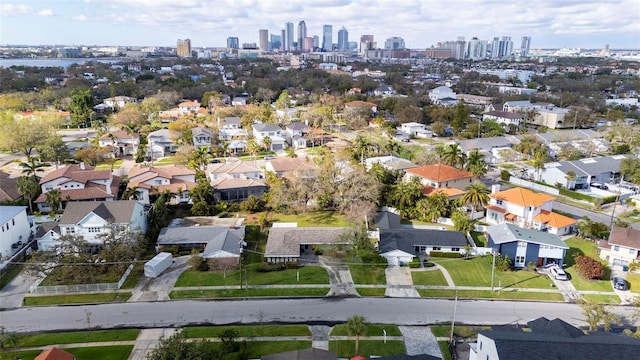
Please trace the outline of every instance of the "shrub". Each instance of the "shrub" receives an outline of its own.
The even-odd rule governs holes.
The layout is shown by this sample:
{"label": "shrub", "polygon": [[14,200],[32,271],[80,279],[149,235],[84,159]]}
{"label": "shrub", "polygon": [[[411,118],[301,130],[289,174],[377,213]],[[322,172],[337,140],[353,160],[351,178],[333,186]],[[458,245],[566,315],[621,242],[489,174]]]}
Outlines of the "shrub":
{"label": "shrub", "polygon": [[511,173],[507,170],[501,170],[500,175],[500,179],[504,181],[509,181],[511,176]]}
{"label": "shrub", "polygon": [[421,266],[421,262],[420,258],[416,258],[418,257],[414,258],[413,258],[411,262],[408,264],[409,268],[420,268]]}
{"label": "shrub", "polygon": [[458,252],[449,252],[435,251],[431,251],[430,253],[430,257],[452,258],[460,258],[463,256]]}
{"label": "shrub", "polygon": [[604,267],[600,261],[584,255],[578,255],[574,257],[577,270],[584,278],[589,279],[602,279],[604,275]]}

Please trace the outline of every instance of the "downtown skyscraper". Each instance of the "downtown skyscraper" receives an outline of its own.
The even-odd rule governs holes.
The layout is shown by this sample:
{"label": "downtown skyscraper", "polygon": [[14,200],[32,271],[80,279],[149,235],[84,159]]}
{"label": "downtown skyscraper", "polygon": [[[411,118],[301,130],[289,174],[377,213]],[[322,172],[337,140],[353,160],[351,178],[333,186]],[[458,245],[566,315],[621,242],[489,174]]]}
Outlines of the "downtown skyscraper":
{"label": "downtown skyscraper", "polygon": [[305,39],[307,36],[307,29],[306,24],[304,20],[303,20],[299,22],[298,27],[298,37],[297,50],[301,51],[304,50],[304,43]]}
{"label": "downtown skyscraper", "polygon": [[268,29],[260,29],[259,32],[259,49],[263,52],[265,52],[269,50],[269,34]]}
{"label": "downtown skyscraper", "polygon": [[294,40],[294,24],[290,22],[287,22],[285,28],[284,33],[285,31],[285,35],[283,38],[284,46],[284,50],[286,51],[290,51],[295,50],[293,46]]}
{"label": "downtown skyscraper", "polygon": [[528,57],[529,55],[530,47],[531,37],[527,36],[523,36],[521,39],[520,54],[521,57]]}
{"label": "downtown skyscraper", "polygon": [[325,51],[332,51],[333,47],[332,38],[332,25],[323,25],[322,49]]}
{"label": "downtown skyscraper", "polygon": [[348,31],[347,30],[343,25],[338,32],[338,38],[337,49],[340,51],[344,51],[349,49]]}

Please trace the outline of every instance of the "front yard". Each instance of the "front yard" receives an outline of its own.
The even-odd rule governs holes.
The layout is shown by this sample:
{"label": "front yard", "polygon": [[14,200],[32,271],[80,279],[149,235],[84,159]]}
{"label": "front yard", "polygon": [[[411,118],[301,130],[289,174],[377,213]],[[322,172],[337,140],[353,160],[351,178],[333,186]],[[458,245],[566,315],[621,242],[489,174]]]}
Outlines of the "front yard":
{"label": "front yard", "polygon": [[[576,237],[565,240],[565,244],[571,248],[567,252],[565,258],[565,271],[569,276],[572,283],[577,290],[581,290],[602,291],[611,292],[612,288],[610,280],[610,270],[605,261],[600,259],[598,255],[598,251],[596,243],[588,240],[580,239]],[[585,255],[600,261],[603,263],[605,270],[605,274],[602,280],[587,280],[580,275],[577,270],[573,258],[575,254]]]}
{"label": "front yard", "polygon": [[[347,227],[352,224],[341,214],[335,211],[309,211],[305,213],[288,214],[269,212],[267,220],[270,222],[294,222],[298,224],[298,227]],[[265,213],[257,213],[252,215],[252,217],[256,218]]]}
{"label": "front yard", "polygon": [[[257,264],[251,264],[242,269],[243,284],[256,285],[306,284],[329,284],[329,278],[327,272],[324,268],[316,266],[305,266],[294,269],[288,269],[279,271],[263,272],[258,271],[261,265]],[[240,286],[240,270],[214,271],[209,271],[203,272],[195,270],[188,270],[181,274],[174,287],[213,286]]]}
{"label": "front yard", "polygon": [[348,265],[354,282],[354,284],[381,285],[386,285],[386,277],[385,270],[386,266],[374,265]]}
{"label": "front yard", "polygon": [[414,285],[423,285],[442,286],[446,286],[448,285],[442,273],[438,268],[434,270],[425,270],[417,271],[415,270],[411,271],[412,280]]}

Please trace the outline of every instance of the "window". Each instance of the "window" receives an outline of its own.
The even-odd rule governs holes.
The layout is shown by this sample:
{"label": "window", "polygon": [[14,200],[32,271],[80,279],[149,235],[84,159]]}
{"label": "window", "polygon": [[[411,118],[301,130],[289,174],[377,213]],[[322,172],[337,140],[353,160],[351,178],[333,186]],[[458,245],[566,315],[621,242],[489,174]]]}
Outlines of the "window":
{"label": "window", "polygon": [[518,263],[524,263],[525,261],[525,257],[523,256],[516,256],[516,258],[515,262]]}
{"label": "window", "polygon": [[459,252],[460,250],[460,248],[455,247],[450,250],[453,252]]}
{"label": "window", "polygon": [[441,247],[438,247],[434,246],[433,248],[432,246],[432,251],[440,251],[441,249]]}
{"label": "window", "polygon": [[162,180],[155,180],[155,184],[158,185],[162,184]]}
{"label": "window", "polygon": [[503,201],[501,199],[497,199],[496,201],[497,205],[503,205]]}
{"label": "window", "polygon": [[101,231],[101,228],[97,227],[91,227],[86,230],[90,233],[97,233]]}
{"label": "window", "polygon": [[71,227],[69,228],[67,228],[66,231],[67,234],[75,234],[75,228]]}
{"label": "window", "polygon": [[634,249],[629,249],[629,254],[632,255],[636,252],[635,251]]}
{"label": "window", "polygon": [[620,247],[616,245],[615,247],[614,245],[614,251],[616,251],[616,252],[620,250]]}
{"label": "window", "polygon": [[517,244],[519,248],[522,248],[527,246],[527,243],[524,241],[518,241],[518,244]]}

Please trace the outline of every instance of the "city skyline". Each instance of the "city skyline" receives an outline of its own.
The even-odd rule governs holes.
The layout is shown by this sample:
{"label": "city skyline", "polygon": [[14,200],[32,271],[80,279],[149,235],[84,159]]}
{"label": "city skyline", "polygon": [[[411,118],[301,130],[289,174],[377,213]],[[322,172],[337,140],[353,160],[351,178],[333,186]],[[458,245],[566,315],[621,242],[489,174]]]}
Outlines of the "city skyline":
{"label": "city skyline", "polygon": [[[404,39],[408,48],[426,48],[441,42],[464,36],[466,40],[476,37],[481,40],[491,41],[495,37],[509,36],[516,41],[525,35],[533,39],[531,48],[601,48],[608,44],[612,48],[640,48],[640,10],[634,0],[624,0],[615,2],[586,0],[582,1],[551,0],[535,2],[483,0],[423,1],[359,0],[317,0],[310,3],[294,0],[285,3],[253,0],[220,1],[188,0],[177,2],[170,0],[114,0],[107,2],[92,0],[69,0],[52,2],[44,0],[10,0],[1,4],[0,43],[15,45],[74,45],[175,46],[177,38],[189,38],[193,47],[224,47],[228,37],[239,37],[241,43],[259,43],[258,29],[266,29],[271,34],[279,34],[288,22],[298,25],[302,21],[306,23],[308,37],[323,36],[323,25],[332,25],[332,39],[335,44],[338,38],[337,30],[345,26],[352,40],[366,34],[374,35],[379,48],[389,38],[396,36]],[[295,31],[294,41],[298,40],[299,31]]]}

